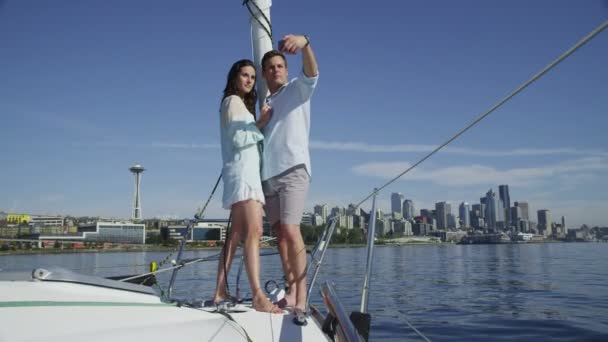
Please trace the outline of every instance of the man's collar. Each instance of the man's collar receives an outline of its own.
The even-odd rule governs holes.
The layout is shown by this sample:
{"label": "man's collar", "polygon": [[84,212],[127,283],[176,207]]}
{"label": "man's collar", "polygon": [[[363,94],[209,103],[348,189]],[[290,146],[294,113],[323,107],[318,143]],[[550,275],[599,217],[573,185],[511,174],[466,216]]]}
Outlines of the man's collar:
{"label": "man's collar", "polygon": [[267,98],[271,98],[275,96],[281,92],[282,92],[285,87],[286,87],[289,82],[287,82],[281,86],[277,91],[273,93],[268,96],[267,97]]}

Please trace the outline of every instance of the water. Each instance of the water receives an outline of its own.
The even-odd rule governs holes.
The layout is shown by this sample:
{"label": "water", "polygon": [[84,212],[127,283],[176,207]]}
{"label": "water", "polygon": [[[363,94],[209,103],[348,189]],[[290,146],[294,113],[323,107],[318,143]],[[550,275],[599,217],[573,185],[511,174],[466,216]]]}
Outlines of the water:
{"label": "water", "polygon": [[[473,341],[502,340],[535,341],[539,340],[578,341],[608,341],[608,244],[602,243],[482,245],[432,245],[389,247],[377,247],[371,286],[369,310],[372,314],[371,341],[421,340],[405,322],[410,322],[430,339],[436,341]],[[0,257],[0,269],[27,269],[57,265],[84,273],[104,276],[145,272],[149,261],[161,261],[168,254],[163,252],[133,252],[129,253],[92,253],[45,255],[20,255]],[[333,281],[345,307],[350,310],[358,309],[366,255],[365,248],[338,248],[328,250],[319,281]],[[216,263],[209,262],[180,271],[176,295],[183,298],[208,298],[213,293]],[[281,273],[278,256],[263,257],[263,279],[280,279]],[[214,254],[218,251],[187,252],[185,257],[198,257]],[[169,272],[158,276],[163,288],[168,283]],[[320,303],[318,291],[314,290],[313,303]],[[249,289],[244,276],[241,286],[243,292]]]}

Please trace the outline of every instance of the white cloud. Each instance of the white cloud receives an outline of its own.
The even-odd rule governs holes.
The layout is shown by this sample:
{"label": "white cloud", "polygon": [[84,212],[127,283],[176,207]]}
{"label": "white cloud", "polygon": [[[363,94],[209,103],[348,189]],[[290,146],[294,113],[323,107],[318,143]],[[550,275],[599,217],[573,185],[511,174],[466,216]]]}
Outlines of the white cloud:
{"label": "white cloud", "polygon": [[[533,148],[506,150],[486,150],[462,147],[446,147],[440,151],[444,153],[482,157],[536,156],[547,155],[568,155],[591,156],[608,157],[608,151],[589,149],[589,150],[573,148],[559,148],[549,149]],[[364,142],[337,142],[317,140],[313,140],[310,143],[310,149],[332,151],[374,153],[419,153],[430,152],[436,148],[436,145],[413,144],[405,144],[385,145],[371,144]],[[72,145],[82,147],[102,147],[125,148],[133,147],[142,148],[192,149],[220,149],[220,143],[182,143],[160,142],[138,143],[109,142],[87,143],[79,143],[77,142]]]}
{"label": "white cloud", "polygon": [[[446,153],[475,156],[488,157],[527,156],[552,155],[562,155],[601,156],[608,157],[608,152],[600,150],[589,150],[573,148],[564,148],[544,149],[536,148],[516,149],[503,151],[495,150],[485,150],[462,147],[446,147],[440,151]],[[315,140],[310,143],[311,149],[323,150],[344,151],[363,152],[372,153],[376,152],[381,153],[395,153],[430,152],[435,149],[438,145],[427,145],[405,144],[386,145],[372,144],[361,142],[336,142]]]}
{"label": "white cloud", "polygon": [[[431,170],[433,169],[418,168],[413,170],[404,176],[404,179],[426,181],[441,185],[454,186],[473,185],[496,184],[528,185],[545,180],[549,177],[563,175],[577,175],[576,181],[582,180],[577,176],[582,173],[587,175],[591,172],[608,170],[608,158],[588,157],[544,166],[527,168],[514,168],[506,170],[500,170],[493,167],[475,164],[464,166],[454,166]],[[391,179],[412,165],[407,162],[373,162],[355,166],[351,169],[357,175],[377,177],[387,179]]]}
{"label": "white cloud", "polygon": [[90,147],[113,148],[149,148],[172,149],[220,149],[220,143],[207,144],[187,143],[161,143],[157,142],[147,143],[119,143],[109,142],[87,143],[81,143],[77,142],[72,144],[73,146],[80,147]]}

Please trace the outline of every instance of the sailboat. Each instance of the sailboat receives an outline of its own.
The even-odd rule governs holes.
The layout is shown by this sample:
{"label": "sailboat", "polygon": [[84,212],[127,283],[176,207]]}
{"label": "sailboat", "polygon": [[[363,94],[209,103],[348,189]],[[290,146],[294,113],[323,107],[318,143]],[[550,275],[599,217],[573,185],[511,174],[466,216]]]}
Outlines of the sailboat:
{"label": "sailboat", "polygon": [[[0,271],[0,342],[53,341],[72,342],[79,341],[167,341],[174,340],[182,342],[195,341],[361,341],[368,340],[371,318],[368,311],[370,280],[373,259],[376,216],[376,196],[380,191],[447,145],[544,74],[608,26],[607,21],[544,69],[466,127],[419,161],[373,192],[355,206],[372,199],[371,213],[367,233],[367,257],[359,311],[347,312],[331,282],[325,282],[319,287],[325,308],[321,309],[309,303],[307,312],[286,311],[282,314],[256,312],[248,302],[223,303],[213,306],[205,306],[201,303],[180,300],[172,296],[177,272],[182,268],[218,259],[218,255],[208,258],[182,259],[185,241],[181,245],[177,257],[172,266],[135,277],[112,279],[80,274],[62,268],[38,268],[21,272]],[[259,66],[261,56],[272,47],[270,24],[270,0],[245,0],[244,3],[251,14],[252,36],[255,63]],[[309,297],[314,288],[323,259],[336,226],[336,218],[330,218],[311,255],[308,269],[312,274],[308,290]],[[159,293],[150,287],[128,282],[143,276],[153,275],[164,271],[173,272],[167,293]],[[267,91],[262,88],[257,91],[263,95]],[[196,216],[190,226],[201,217]]]}
{"label": "sailboat", "polygon": [[[181,258],[187,241],[183,238],[177,257],[172,266],[133,277],[118,277],[106,278],[81,274],[62,268],[40,268],[18,272],[0,271],[0,342],[36,341],[40,340],[69,342],[76,341],[167,341],[174,340],[182,342],[195,341],[360,341],[367,340],[370,323],[369,315],[365,312],[354,312],[351,319],[340,302],[333,285],[328,282],[320,286],[326,313],[308,303],[306,312],[286,310],[281,314],[262,313],[253,309],[249,301],[225,302],[207,306],[200,302],[188,302],[172,297],[177,273],[181,268],[208,261],[218,261],[219,254],[210,257],[187,260]],[[264,53],[272,49],[270,17],[271,0],[245,0],[243,4],[250,14],[254,62],[259,66]],[[310,263],[306,269],[313,274],[308,289],[309,299],[326,251],[336,226],[336,220],[330,218],[315,247],[310,253]],[[166,293],[142,284],[141,279],[147,280],[162,271],[172,271],[171,280]],[[201,220],[206,204],[189,225],[190,229],[196,222]],[[265,82],[258,82],[258,94],[267,94]],[[371,267],[371,253],[373,245],[373,233],[369,238],[372,244],[368,250],[368,267]],[[367,298],[370,272],[369,268],[363,295]]]}

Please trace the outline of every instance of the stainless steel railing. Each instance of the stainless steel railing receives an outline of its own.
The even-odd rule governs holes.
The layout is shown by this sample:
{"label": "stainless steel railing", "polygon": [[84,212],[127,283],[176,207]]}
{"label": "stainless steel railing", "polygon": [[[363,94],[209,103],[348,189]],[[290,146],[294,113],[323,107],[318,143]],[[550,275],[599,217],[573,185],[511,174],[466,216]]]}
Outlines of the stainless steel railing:
{"label": "stainless steel railing", "polygon": [[338,336],[340,341],[354,342],[355,341],[362,342],[365,340],[358,333],[344,308],[339,300],[334,287],[332,283],[326,282],[321,286],[321,295],[328,311],[337,321],[338,323],[336,327]]}

